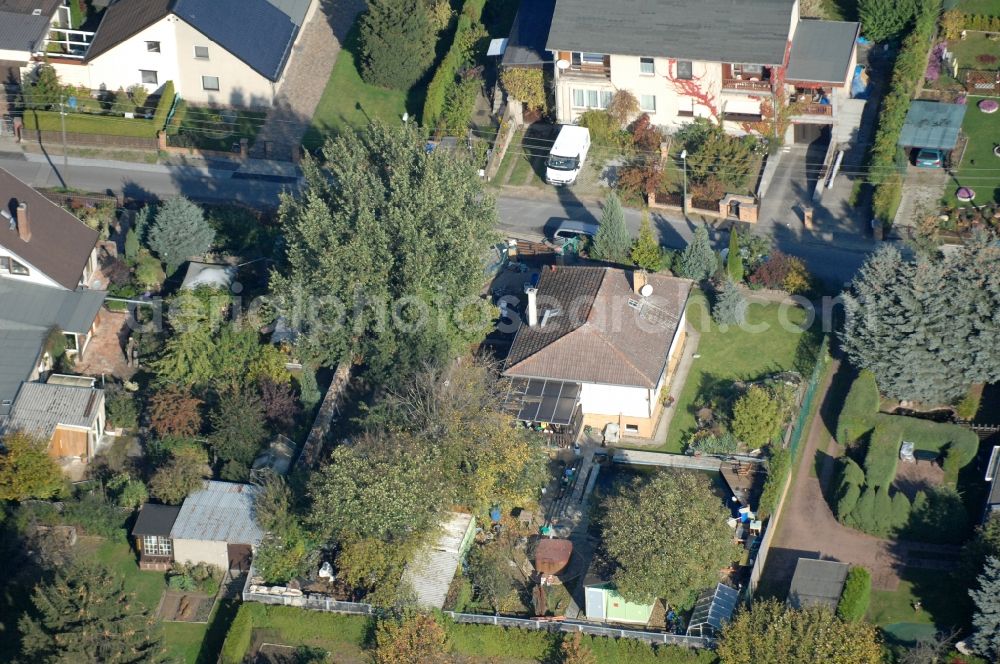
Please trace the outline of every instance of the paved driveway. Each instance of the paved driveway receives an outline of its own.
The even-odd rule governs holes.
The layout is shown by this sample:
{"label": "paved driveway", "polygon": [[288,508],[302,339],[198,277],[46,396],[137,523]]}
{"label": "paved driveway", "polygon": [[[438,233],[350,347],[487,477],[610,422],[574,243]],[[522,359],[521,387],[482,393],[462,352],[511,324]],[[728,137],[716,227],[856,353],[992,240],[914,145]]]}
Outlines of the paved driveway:
{"label": "paved driveway", "polygon": [[[251,155],[258,158],[291,159],[292,149],[300,144],[322,95],[347,33],[358,15],[365,8],[364,0],[320,0],[320,5],[302,30],[302,36],[293,51],[275,103],[251,150]],[[269,140],[272,145],[271,155],[265,155],[265,144]]]}

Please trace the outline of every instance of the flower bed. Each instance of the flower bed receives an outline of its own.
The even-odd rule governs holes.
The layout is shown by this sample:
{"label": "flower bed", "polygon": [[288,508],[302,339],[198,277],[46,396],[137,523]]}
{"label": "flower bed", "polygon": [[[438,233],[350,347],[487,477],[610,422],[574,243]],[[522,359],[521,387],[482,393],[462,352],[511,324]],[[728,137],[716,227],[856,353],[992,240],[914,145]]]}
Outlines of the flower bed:
{"label": "flower bed", "polygon": [[990,99],[984,99],[978,103],[979,109],[984,113],[991,114],[996,112],[1000,107],[1000,103],[994,100]]}

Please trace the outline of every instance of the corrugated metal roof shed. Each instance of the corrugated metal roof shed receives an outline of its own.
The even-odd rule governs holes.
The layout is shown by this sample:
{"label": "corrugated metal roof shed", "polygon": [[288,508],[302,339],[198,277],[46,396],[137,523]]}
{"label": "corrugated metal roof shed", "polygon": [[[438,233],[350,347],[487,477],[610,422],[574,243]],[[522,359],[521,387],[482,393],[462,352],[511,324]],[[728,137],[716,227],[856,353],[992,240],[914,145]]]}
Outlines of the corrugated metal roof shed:
{"label": "corrugated metal roof shed", "polygon": [[257,523],[254,514],[254,498],[258,490],[254,485],[214,481],[205,481],[203,489],[189,495],[184,501],[170,534],[173,539],[183,539],[209,541],[221,541],[229,543],[258,545],[263,537],[263,532]]}
{"label": "corrugated metal roof shed", "polygon": [[921,100],[913,100],[910,106],[898,142],[899,146],[906,147],[950,150],[955,148],[967,108],[965,104],[954,104]]}
{"label": "corrugated metal roof shed", "polygon": [[403,578],[414,590],[418,607],[442,609],[450,585],[467,546],[471,539],[468,534],[474,529],[474,518],[468,514],[449,512],[447,521],[442,524],[443,531],[436,541],[423,547],[406,566]]}
{"label": "corrugated metal roof shed", "polygon": [[104,398],[104,390],[45,383],[26,383],[22,384],[9,417],[2,427],[3,431],[20,430],[50,439],[57,425],[83,427],[90,428],[100,411]]}

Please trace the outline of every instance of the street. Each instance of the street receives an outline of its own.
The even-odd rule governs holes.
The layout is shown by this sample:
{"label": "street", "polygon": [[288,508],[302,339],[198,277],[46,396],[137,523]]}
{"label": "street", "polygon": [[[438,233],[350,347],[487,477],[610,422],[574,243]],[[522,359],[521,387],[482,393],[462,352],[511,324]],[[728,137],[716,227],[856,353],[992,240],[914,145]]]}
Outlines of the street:
{"label": "street", "polygon": [[[45,155],[0,151],[0,166],[35,187],[66,187],[89,192],[112,192],[123,197],[144,200],[181,194],[200,202],[237,202],[260,207],[277,205],[280,192],[295,189],[298,185],[287,178],[246,176],[226,167],[185,165],[177,166],[142,164],[70,157],[67,171],[62,175],[62,157],[53,157],[51,164]],[[806,233],[798,225],[768,225],[776,248],[802,259],[813,274],[835,289],[849,280],[875,245],[870,239],[853,236]],[[570,188],[562,188],[553,196],[529,199],[500,195],[497,202],[500,229],[504,232],[529,238],[542,236],[558,219],[600,220],[600,204],[578,199]],[[650,217],[663,245],[672,248],[683,248],[690,239],[699,221],[671,218],[657,212]],[[642,215],[640,210],[625,208],[626,222],[633,235],[637,235]],[[728,233],[716,230],[711,235],[718,250],[728,241]]]}

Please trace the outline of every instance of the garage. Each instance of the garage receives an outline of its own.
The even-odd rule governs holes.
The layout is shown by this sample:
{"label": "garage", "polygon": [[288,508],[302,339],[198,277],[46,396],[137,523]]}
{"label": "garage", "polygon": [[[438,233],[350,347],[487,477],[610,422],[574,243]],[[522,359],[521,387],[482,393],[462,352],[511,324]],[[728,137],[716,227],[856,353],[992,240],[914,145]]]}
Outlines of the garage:
{"label": "garage", "polygon": [[793,138],[794,143],[800,145],[809,145],[818,142],[825,143],[829,143],[832,131],[832,125],[826,124],[820,124],[804,123],[802,124],[795,124]]}

